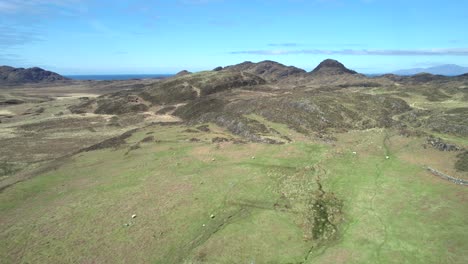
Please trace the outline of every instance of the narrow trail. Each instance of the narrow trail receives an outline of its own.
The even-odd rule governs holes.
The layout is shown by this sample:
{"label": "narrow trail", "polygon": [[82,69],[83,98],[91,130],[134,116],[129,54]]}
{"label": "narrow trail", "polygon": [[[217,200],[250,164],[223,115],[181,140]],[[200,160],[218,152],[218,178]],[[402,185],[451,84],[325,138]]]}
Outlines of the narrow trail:
{"label": "narrow trail", "polygon": [[176,248],[168,252],[166,260],[170,259],[169,263],[183,263],[193,252],[197,248],[207,242],[210,238],[230,224],[245,217],[252,215],[248,208],[242,206],[234,205],[229,206],[228,198],[236,186],[234,184],[226,193],[222,203],[217,209],[211,213],[216,217],[212,218],[207,218],[207,223],[200,227],[199,235],[195,237],[183,245]]}
{"label": "narrow trail", "polygon": [[197,95],[197,97],[200,97],[201,95],[201,89],[192,85],[191,86],[188,82],[184,82],[183,84],[185,87],[189,87],[195,91]]}
{"label": "narrow trail", "polygon": [[200,234],[185,244],[176,248],[174,248],[168,252],[166,257],[167,263],[185,263],[184,261],[192,254],[195,249],[202,245],[207,241],[214,235],[222,230],[227,226],[235,221],[243,218],[251,214],[248,210],[242,207],[239,207],[223,215],[222,214],[218,214],[215,219],[210,219],[206,226],[201,227]]}
{"label": "narrow trail", "polygon": [[242,71],[240,72],[243,79],[245,80],[246,78],[245,73]]}
{"label": "narrow trail", "polygon": [[[174,255],[172,251],[177,251],[176,258],[178,259],[173,259],[174,263],[182,262],[188,258],[198,248],[209,240],[217,233],[221,231],[231,224],[251,216],[260,210],[278,210],[284,213],[293,214],[297,214],[302,213],[291,209],[287,210],[276,208],[275,204],[279,201],[257,201],[241,200],[237,199],[235,194],[242,186],[246,182],[239,182],[229,187],[224,196],[224,198],[219,207],[213,211],[215,218],[213,219],[209,219],[205,226],[200,230],[199,235],[190,240],[181,247],[172,250],[167,256]],[[318,187],[319,197],[324,197],[326,193],[321,183],[323,176],[327,175],[327,171],[318,164],[314,166],[316,174],[312,176],[311,180],[315,179]],[[307,262],[313,251],[318,249],[316,243],[313,243],[306,253],[303,260],[295,264],[302,264]],[[331,244],[327,243],[320,247],[322,255]]]}
{"label": "narrow trail", "polygon": [[197,97],[200,97],[201,95],[201,89],[197,87],[193,86],[191,86],[193,90],[197,93]]}
{"label": "narrow trail", "polygon": [[[387,241],[388,235],[387,227],[382,217],[376,211],[375,199],[380,190],[381,186],[381,182],[379,182],[383,174],[386,164],[385,160],[377,164],[376,165],[376,175],[374,179],[374,192],[372,197],[370,201],[370,210],[377,219],[382,227],[384,237],[383,238],[382,242],[378,244],[376,252],[377,259],[380,260],[382,248],[383,248]],[[383,142],[384,152],[385,150],[385,156],[389,156],[390,154],[389,148],[387,142],[389,138],[388,132],[385,131]]]}
{"label": "narrow trail", "polygon": [[[216,210],[212,212],[215,218],[209,219],[206,225],[202,227],[199,235],[191,240],[180,248],[174,249],[179,253],[175,254],[177,257],[173,263],[181,263],[194,252],[194,250],[206,242],[217,233],[221,231],[229,225],[235,222],[251,216],[255,211],[262,210],[277,210],[274,206],[275,201],[266,202],[258,201],[248,201],[233,199],[234,195],[233,193],[239,190],[241,184],[246,184],[246,182],[238,182],[238,183],[231,185],[225,194],[223,200]],[[286,213],[298,213],[292,211]],[[174,254],[171,253],[167,255],[173,256]]]}

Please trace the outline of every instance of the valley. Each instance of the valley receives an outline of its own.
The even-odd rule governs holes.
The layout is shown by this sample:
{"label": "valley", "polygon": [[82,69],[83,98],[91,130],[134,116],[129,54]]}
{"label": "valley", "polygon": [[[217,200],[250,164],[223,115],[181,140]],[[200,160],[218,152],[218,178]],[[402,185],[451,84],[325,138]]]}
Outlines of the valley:
{"label": "valley", "polygon": [[[79,81],[65,80],[5,85],[0,88],[0,220],[2,228],[0,239],[0,263],[353,263],[466,263],[468,252],[467,186],[461,183],[468,181],[468,74],[451,77],[427,74],[410,76],[384,75],[370,78],[349,69],[337,61],[327,59],[310,72],[271,61],[248,62],[197,73],[186,72],[166,79],[111,81]],[[460,180],[447,180],[428,168]]]}

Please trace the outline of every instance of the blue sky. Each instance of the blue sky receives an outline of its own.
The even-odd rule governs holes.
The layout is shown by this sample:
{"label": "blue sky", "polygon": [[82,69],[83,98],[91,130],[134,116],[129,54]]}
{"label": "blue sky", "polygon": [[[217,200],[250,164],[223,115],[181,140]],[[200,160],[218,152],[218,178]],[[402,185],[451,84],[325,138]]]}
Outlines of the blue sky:
{"label": "blue sky", "polygon": [[81,0],[0,0],[0,65],[10,65],[18,67],[38,66],[66,74],[174,73],[184,69],[196,71],[248,61],[272,60],[310,70],[325,58],[338,59],[348,67],[364,73],[382,73],[404,68],[427,67],[443,64],[456,64],[468,67],[468,1],[454,0],[437,1],[421,0],[256,0],[175,0],[143,1],[103,0],[99,1]]}

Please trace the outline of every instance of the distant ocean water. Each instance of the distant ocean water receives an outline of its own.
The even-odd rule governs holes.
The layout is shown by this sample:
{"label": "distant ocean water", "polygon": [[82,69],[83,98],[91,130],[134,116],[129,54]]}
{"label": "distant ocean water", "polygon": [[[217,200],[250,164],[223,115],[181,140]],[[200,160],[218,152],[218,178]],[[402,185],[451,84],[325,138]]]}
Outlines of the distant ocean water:
{"label": "distant ocean water", "polygon": [[377,77],[382,75],[384,74],[378,74],[375,73],[371,74],[363,74],[366,75],[368,77]]}
{"label": "distant ocean water", "polygon": [[138,79],[163,78],[174,76],[174,74],[120,74],[116,75],[68,75],[64,76],[75,80],[125,80]]}

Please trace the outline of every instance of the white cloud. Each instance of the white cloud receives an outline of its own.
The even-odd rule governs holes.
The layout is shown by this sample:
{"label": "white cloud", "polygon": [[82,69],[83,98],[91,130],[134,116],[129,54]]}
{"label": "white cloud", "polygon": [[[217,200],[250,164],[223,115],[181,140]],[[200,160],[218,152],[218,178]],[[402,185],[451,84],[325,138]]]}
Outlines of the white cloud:
{"label": "white cloud", "polygon": [[269,55],[285,55],[296,54],[339,55],[365,55],[388,56],[449,56],[447,55],[456,56],[468,56],[468,48],[437,48],[435,49],[376,49],[372,50],[362,49],[358,50],[354,49],[332,50],[316,49],[288,50],[255,50],[239,51],[229,52],[232,54],[246,54]]}

